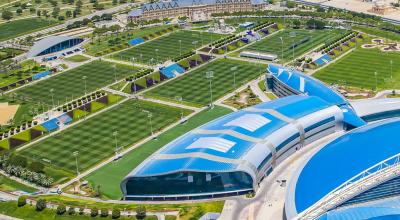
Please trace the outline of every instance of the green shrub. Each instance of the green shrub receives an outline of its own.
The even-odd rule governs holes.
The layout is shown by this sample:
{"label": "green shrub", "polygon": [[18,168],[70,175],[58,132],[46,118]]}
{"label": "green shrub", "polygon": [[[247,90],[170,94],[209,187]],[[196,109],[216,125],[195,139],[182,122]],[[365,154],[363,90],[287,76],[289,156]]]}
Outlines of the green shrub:
{"label": "green shrub", "polygon": [[75,208],[73,207],[69,207],[68,210],[68,215],[74,215],[75,213]]}
{"label": "green shrub", "polygon": [[47,204],[46,205],[46,200],[42,199],[38,199],[40,200],[37,200],[36,205],[36,209],[37,211],[41,211],[45,209]]}
{"label": "green shrub", "polygon": [[146,215],[146,208],[143,206],[138,206],[136,209],[136,218],[140,220],[143,219],[145,219]]}
{"label": "green shrub", "polygon": [[92,208],[91,210],[91,214],[89,214],[93,217],[96,217],[98,214],[98,209],[96,208]]}
{"label": "green shrub", "polygon": [[115,208],[112,210],[112,219],[116,219],[120,218],[121,213],[120,210],[121,209]]}
{"label": "green shrub", "polygon": [[26,197],[25,196],[22,196],[18,197],[18,202],[17,203],[18,207],[22,207],[22,206],[26,205]]}
{"label": "green shrub", "polygon": [[104,208],[102,208],[100,212],[101,217],[107,217],[108,215],[108,209]]}
{"label": "green shrub", "polygon": [[84,209],[85,208],[81,207],[79,209],[79,215],[83,215],[84,213]]}
{"label": "green shrub", "polygon": [[15,166],[17,166],[26,167],[28,163],[27,159],[25,157],[18,155],[14,155],[10,158],[9,163]]}
{"label": "green shrub", "polygon": [[66,211],[66,206],[64,204],[60,204],[60,206],[59,204],[56,210],[56,213],[59,215],[63,215]]}

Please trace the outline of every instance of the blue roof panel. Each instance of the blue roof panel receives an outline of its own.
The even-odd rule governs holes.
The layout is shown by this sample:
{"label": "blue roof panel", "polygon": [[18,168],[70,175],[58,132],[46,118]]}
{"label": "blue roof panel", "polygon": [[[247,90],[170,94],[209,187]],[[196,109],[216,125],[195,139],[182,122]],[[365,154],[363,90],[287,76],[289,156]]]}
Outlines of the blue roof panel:
{"label": "blue roof panel", "polygon": [[323,148],[310,159],[301,172],[297,180],[295,192],[295,203],[298,214],[303,211],[318,201],[330,192],[348,180],[364,170],[396,154],[400,153],[399,142],[396,132],[400,130],[400,119],[391,119],[367,125],[354,130],[338,138]]}

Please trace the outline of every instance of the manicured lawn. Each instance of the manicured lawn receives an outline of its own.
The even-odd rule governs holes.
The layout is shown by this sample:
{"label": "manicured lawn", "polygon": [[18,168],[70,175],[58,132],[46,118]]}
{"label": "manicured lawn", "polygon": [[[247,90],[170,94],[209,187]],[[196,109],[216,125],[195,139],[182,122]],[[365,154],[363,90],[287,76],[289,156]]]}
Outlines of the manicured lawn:
{"label": "manicured lawn", "polygon": [[37,190],[29,186],[22,184],[7,177],[6,176],[0,175],[0,190],[7,191],[22,191],[29,192],[29,193],[37,191]]}
{"label": "manicured lawn", "polygon": [[[183,76],[169,82],[146,93],[148,95],[157,98],[174,100],[175,96],[182,96],[183,101],[201,105],[206,105],[210,103],[210,96],[209,79],[206,78],[206,71],[214,71],[212,81],[212,93],[214,101],[221,97],[229,92],[234,90],[234,75],[235,73],[236,88],[248,81],[258,76],[265,71],[266,66],[257,64],[228,59],[220,59],[205,65]],[[234,72],[230,69],[237,66],[237,70]]]}
{"label": "manicured lawn", "polygon": [[217,106],[211,110],[204,110],[188,120],[188,122],[182,125],[178,125],[162,134],[155,140],[149,141],[125,155],[122,159],[108,164],[100,169],[94,172],[84,179],[88,180],[93,185],[100,185],[102,194],[109,198],[116,199],[120,199],[122,196],[119,185],[125,176],[143,161],[153,153],[176,138],[197,127],[209,121],[231,112],[229,109]]}
{"label": "manicured lawn", "polygon": [[[19,97],[34,103],[42,102],[48,105],[52,105],[52,97],[49,89],[53,89],[54,103],[56,105],[64,103],[68,100],[75,99],[85,94],[85,81],[86,81],[86,91],[89,93],[97,89],[99,89],[113,82],[115,78],[113,64],[102,61],[95,61],[67,71],[58,75],[23,88],[15,92]],[[133,74],[135,70],[131,67],[124,65],[116,65],[117,79],[124,78],[125,76]],[[83,76],[86,76],[86,80],[83,80]]]}
{"label": "manicured lawn", "polygon": [[30,33],[30,32],[50,26],[57,23],[54,20],[50,19],[28,18],[30,19],[25,19],[17,20],[6,23],[0,24],[0,41],[6,40],[9,39],[25,34]]}
{"label": "manicured lawn", "polygon": [[[287,29],[273,35],[242,49],[241,51],[247,50],[248,51],[256,51],[273,54],[277,55],[282,63],[282,49],[283,51],[283,63],[293,59],[293,51],[294,51],[294,57],[296,58],[316,47],[321,44],[326,43],[336,38],[341,34],[345,34],[347,31],[339,30],[307,30]],[[296,45],[293,50],[293,49],[292,45]],[[283,46],[282,44],[281,37],[283,41]]]}
{"label": "manicured lawn", "polygon": [[[118,147],[126,147],[150,135],[148,113],[143,111],[148,111],[152,113],[152,122],[153,130],[156,131],[179,119],[180,115],[180,109],[143,101],[129,100],[84,122],[35,144],[30,147],[23,150],[20,153],[32,159],[42,161],[44,158],[50,160],[52,165],[73,172],[76,170],[75,157],[71,154],[75,151],[79,151],[79,170],[85,170],[97,163],[113,155],[115,151],[115,139],[113,132],[118,131],[117,137]],[[189,113],[186,109],[183,113]]]}
{"label": "manicured lawn", "polygon": [[[224,205],[224,201],[214,201],[212,202],[198,202],[175,204],[166,204],[168,203],[160,204],[140,204],[145,206],[147,211],[152,211],[179,210],[179,220],[196,220],[208,212],[221,212]],[[77,207],[85,207],[90,208],[95,207],[99,209],[104,208],[112,209],[113,208],[118,208],[122,210],[135,210],[139,204],[130,203],[131,204],[118,204],[108,203],[96,202],[92,200],[88,200],[76,199],[58,195],[47,195],[45,196],[39,196],[39,198],[43,198],[47,201],[50,201],[57,204],[62,203],[69,206],[70,205]],[[1,205],[0,210],[1,212]]]}
{"label": "manicured lawn", "polygon": [[[351,86],[368,89],[375,89],[377,83],[379,90],[384,89],[400,88],[400,53],[397,52],[385,53],[377,49],[362,49],[358,48],[346,56],[315,73],[313,76],[327,83],[337,84]],[[391,66],[390,61],[393,61],[392,69],[393,71],[393,80],[391,80]],[[375,72],[377,72],[377,77],[375,77]]]}
{"label": "manicured lawn", "polygon": [[[112,57],[116,59],[126,60],[131,61],[132,57],[137,62],[148,64],[162,63],[167,60],[180,56],[180,51],[183,54],[189,52],[197,47],[198,48],[204,45],[216,40],[222,37],[223,35],[205,32],[185,31],[178,31],[148,42],[129,49],[113,55]],[[181,51],[179,40],[181,40]],[[197,41],[197,44],[193,43]],[[155,50],[158,49],[158,52]]]}
{"label": "manicured lawn", "polygon": [[72,62],[83,62],[88,60],[91,59],[87,57],[82,55],[73,55],[75,56],[68,57],[64,59],[64,60]]}

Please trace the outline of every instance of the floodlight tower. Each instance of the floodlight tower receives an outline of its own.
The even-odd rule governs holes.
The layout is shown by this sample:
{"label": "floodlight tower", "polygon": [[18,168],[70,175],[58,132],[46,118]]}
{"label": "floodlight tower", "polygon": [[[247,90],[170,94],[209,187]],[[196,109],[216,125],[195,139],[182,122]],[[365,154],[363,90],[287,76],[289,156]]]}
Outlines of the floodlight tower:
{"label": "floodlight tower", "polygon": [[117,81],[117,75],[116,68],[116,64],[115,64],[112,66],[114,71],[114,77],[116,83]]}
{"label": "floodlight tower", "polygon": [[233,66],[235,67],[231,67],[231,71],[233,72],[233,80],[234,84],[233,85],[235,90],[236,86],[236,76],[237,66]]}
{"label": "floodlight tower", "polygon": [[214,106],[213,104],[212,89],[212,79],[214,76],[214,72],[212,71],[207,71],[206,74],[206,78],[209,79],[210,96],[210,107],[212,110]]}
{"label": "floodlight tower", "polygon": [[84,81],[84,87],[85,97],[87,94],[86,85],[86,81],[87,77],[85,74],[82,78]]}
{"label": "floodlight tower", "polygon": [[80,173],[79,174],[78,160],[79,151],[74,151],[73,154],[74,158],[75,156],[76,164],[76,171],[78,177]]}
{"label": "floodlight tower", "polygon": [[[176,99],[179,103],[182,102],[183,99],[182,96],[175,96],[175,101]],[[183,122],[183,109],[181,108],[180,107],[181,111],[181,122]]]}
{"label": "floodlight tower", "polygon": [[281,58],[283,62],[283,50],[284,44],[283,39],[284,38],[280,37],[282,47],[281,45]]}
{"label": "floodlight tower", "polygon": [[118,156],[118,143],[117,138],[118,132],[116,129],[113,133],[114,138],[115,142],[115,152],[117,158]]}

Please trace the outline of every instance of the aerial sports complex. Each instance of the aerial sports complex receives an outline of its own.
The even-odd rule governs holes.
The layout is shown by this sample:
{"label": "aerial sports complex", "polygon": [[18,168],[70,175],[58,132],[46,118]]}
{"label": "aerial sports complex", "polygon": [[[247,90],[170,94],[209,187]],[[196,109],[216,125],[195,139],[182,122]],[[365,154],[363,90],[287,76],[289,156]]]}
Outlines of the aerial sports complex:
{"label": "aerial sports complex", "polygon": [[374,99],[350,102],[333,89],[312,77],[286,67],[270,64],[266,76],[266,86],[280,98],[231,113],[199,127],[170,142],[147,159],[126,176],[121,185],[125,200],[150,200],[154,201],[204,199],[241,195],[251,192],[257,192],[261,182],[269,175],[287,158],[300,149],[307,150],[307,145],[331,134],[339,132],[344,134],[324,146],[320,146],[298,169],[288,185],[284,213],[287,219],[335,219],[345,216],[349,218],[362,215],[367,218],[391,215],[400,215],[400,203],[392,198],[400,194],[400,174],[399,170],[400,149],[396,146],[399,142],[393,133],[400,130],[400,120],[394,118],[400,114],[400,99]]}

